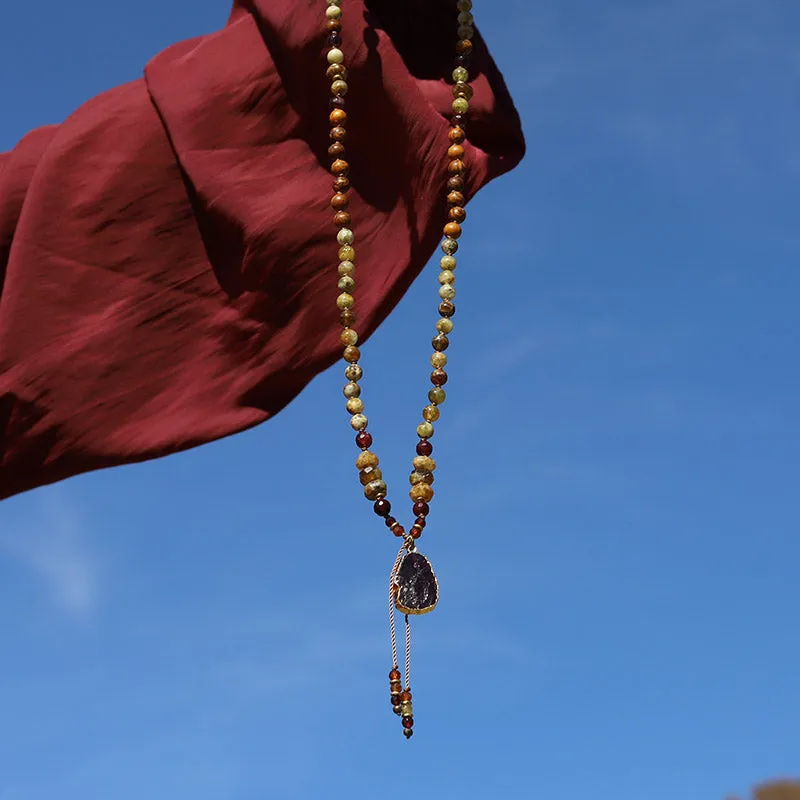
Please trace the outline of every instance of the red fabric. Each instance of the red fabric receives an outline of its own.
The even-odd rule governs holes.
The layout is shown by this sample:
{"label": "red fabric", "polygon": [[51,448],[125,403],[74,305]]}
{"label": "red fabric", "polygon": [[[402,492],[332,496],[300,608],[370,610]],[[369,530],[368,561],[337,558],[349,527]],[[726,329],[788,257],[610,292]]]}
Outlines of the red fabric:
{"label": "red fabric", "polygon": [[[238,0],[224,30],[168,48],[146,67],[143,79],[114,89],[86,103],[62,124],[32,132],[0,160],[0,498],[86,471],[161,456],[247,429],[277,413],[339,355],[335,231],[329,206],[331,181],[327,168],[329,82],[325,76],[326,31],[319,0]],[[452,94],[444,79],[451,72],[455,5],[449,0],[347,0],[343,38],[350,76],[348,153],[351,161],[351,201],[358,263],[357,312],[363,341],[391,311],[438,245],[442,223],[447,121]],[[476,74],[468,151],[470,194],[520,161],[524,148],[519,119],[496,68],[479,37],[471,73]]]}

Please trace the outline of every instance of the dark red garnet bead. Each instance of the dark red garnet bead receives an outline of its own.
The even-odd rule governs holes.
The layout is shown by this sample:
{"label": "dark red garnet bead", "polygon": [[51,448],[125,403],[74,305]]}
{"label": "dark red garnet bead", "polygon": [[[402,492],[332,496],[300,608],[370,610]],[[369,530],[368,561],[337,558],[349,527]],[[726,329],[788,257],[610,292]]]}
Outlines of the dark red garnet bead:
{"label": "dark red garnet bead", "polygon": [[375,513],[379,516],[384,517],[388,516],[391,510],[391,505],[389,501],[385,498],[381,498],[376,501],[374,505],[374,509]]}
{"label": "dark red garnet bead", "polygon": [[385,521],[386,526],[391,529],[397,522],[395,518],[391,516],[387,516],[384,521]]}
{"label": "dark red garnet bead", "polygon": [[418,517],[424,517],[429,514],[430,508],[427,502],[423,501],[416,501],[413,506],[413,513]]}
{"label": "dark red garnet bead", "polygon": [[362,449],[366,449],[372,446],[373,442],[373,438],[371,434],[365,431],[362,431],[357,434],[356,439],[356,443],[358,447]]}
{"label": "dark red garnet bead", "polygon": [[416,447],[416,451],[418,455],[423,456],[430,456],[433,451],[433,446],[431,442],[427,440],[420,440]]}
{"label": "dark red garnet bead", "polygon": [[345,98],[340,96],[335,96],[330,99],[329,103],[332,108],[345,108],[346,104]]}
{"label": "dark red garnet bead", "polygon": [[423,529],[426,527],[426,517],[421,515],[416,517],[414,524],[418,528]]}
{"label": "dark red garnet bead", "polygon": [[411,729],[414,725],[414,721],[413,717],[402,717],[402,723],[403,727],[407,729]]}

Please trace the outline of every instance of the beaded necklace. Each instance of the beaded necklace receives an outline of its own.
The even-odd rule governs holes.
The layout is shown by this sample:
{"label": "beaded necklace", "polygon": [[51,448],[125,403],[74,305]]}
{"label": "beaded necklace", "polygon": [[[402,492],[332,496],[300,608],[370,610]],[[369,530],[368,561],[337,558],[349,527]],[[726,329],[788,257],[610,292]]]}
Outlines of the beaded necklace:
{"label": "beaded necklace", "polygon": [[[403,732],[408,740],[413,734],[414,721],[410,683],[410,657],[411,645],[409,615],[426,614],[436,606],[439,596],[438,582],[429,560],[417,550],[416,543],[425,528],[432,497],[435,465],[431,440],[445,395],[448,336],[453,329],[456,253],[466,214],[464,146],[466,117],[472,93],[467,69],[472,51],[474,31],[471,0],[457,0],[458,16],[455,67],[453,71],[453,115],[448,135],[447,221],[443,228],[442,256],[440,260],[438,319],[432,345],[429,403],[422,411],[423,420],[417,427],[418,441],[410,479],[414,521],[408,531],[393,517],[377,455],[370,450],[374,439],[369,432],[359,382],[364,374],[359,362],[358,334],[354,329],[355,250],[351,216],[348,212],[349,166],[345,159],[347,72],[341,47],[342,0],[325,0],[328,36],[327,75],[331,82],[330,145],[328,152],[332,159],[330,170],[334,178],[331,203],[337,228],[339,291],[337,302],[342,327],[341,338],[347,383],[344,389],[351,427],[357,432],[356,443],[361,450],[356,463],[364,493],[391,532],[403,541],[390,574],[389,589],[389,608],[392,667],[389,673],[391,702],[394,713],[401,717]],[[405,682],[399,669],[395,628],[396,610],[405,616]]]}

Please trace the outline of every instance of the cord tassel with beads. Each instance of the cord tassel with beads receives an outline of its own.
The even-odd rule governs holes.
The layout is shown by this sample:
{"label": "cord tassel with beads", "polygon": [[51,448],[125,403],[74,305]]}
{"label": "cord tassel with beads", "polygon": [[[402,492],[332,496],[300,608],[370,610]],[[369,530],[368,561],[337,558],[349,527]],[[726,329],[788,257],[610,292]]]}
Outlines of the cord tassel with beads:
{"label": "cord tassel with beads", "polygon": [[[356,444],[361,450],[356,463],[365,496],[393,534],[404,541],[391,572],[389,598],[392,668],[389,674],[391,702],[394,712],[401,716],[405,738],[411,739],[414,724],[410,678],[411,637],[409,615],[426,614],[436,606],[439,596],[438,582],[428,559],[417,551],[416,544],[426,526],[433,490],[435,464],[431,439],[446,396],[448,335],[453,331],[456,255],[466,213],[464,145],[466,118],[472,93],[467,69],[473,49],[472,38],[474,34],[471,0],[458,0],[457,34],[451,126],[448,133],[447,166],[447,221],[444,225],[439,278],[439,318],[432,344],[430,388],[417,433],[419,438],[410,478],[413,522],[408,531],[393,517],[378,456],[370,450],[374,439],[369,431],[359,382],[363,376],[355,324],[356,250],[349,205],[349,163],[344,159],[348,117],[345,110],[348,87],[341,32],[343,0],[327,0],[326,14],[328,35],[327,76],[331,82],[329,155],[332,159],[333,195],[330,202],[337,228],[339,291],[337,302],[342,327],[341,338],[347,383],[344,390],[351,426],[356,432]],[[406,663],[404,688],[397,656],[395,617],[397,611],[405,615]]]}

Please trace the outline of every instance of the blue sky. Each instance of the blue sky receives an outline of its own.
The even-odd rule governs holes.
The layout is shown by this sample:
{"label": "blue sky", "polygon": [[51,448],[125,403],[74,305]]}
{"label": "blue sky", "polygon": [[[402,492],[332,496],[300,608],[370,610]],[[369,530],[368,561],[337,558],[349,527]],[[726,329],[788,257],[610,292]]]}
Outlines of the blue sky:
{"label": "blue sky", "polygon": [[[385,582],[396,548],[359,494],[351,434],[342,413],[340,368],[322,376],[277,419],[254,431],[171,459],[89,475],[7,501],[0,508],[0,800],[173,800],[364,798],[529,798],[558,800],[717,800],[769,777],[800,775],[798,456],[800,384],[797,329],[800,186],[800,8],[794,0],[536,0],[475,0],[476,15],[518,101],[530,153],[516,173],[492,185],[473,203],[460,260],[459,323],[453,339],[448,403],[437,431],[437,499],[424,544],[442,583],[442,606],[415,626],[416,737],[406,744],[387,706]],[[137,5],[41,0],[0,12],[0,69],[3,79],[0,151],[38,124],[58,121],[96,92],[133,78],[161,47],[224,24],[226,0],[141,0]],[[426,377],[436,278],[432,266],[365,350],[367,407],[392,484],[404,484]],[[350,587],[333,592],[338,561],[345,556],[357,565]]]}

